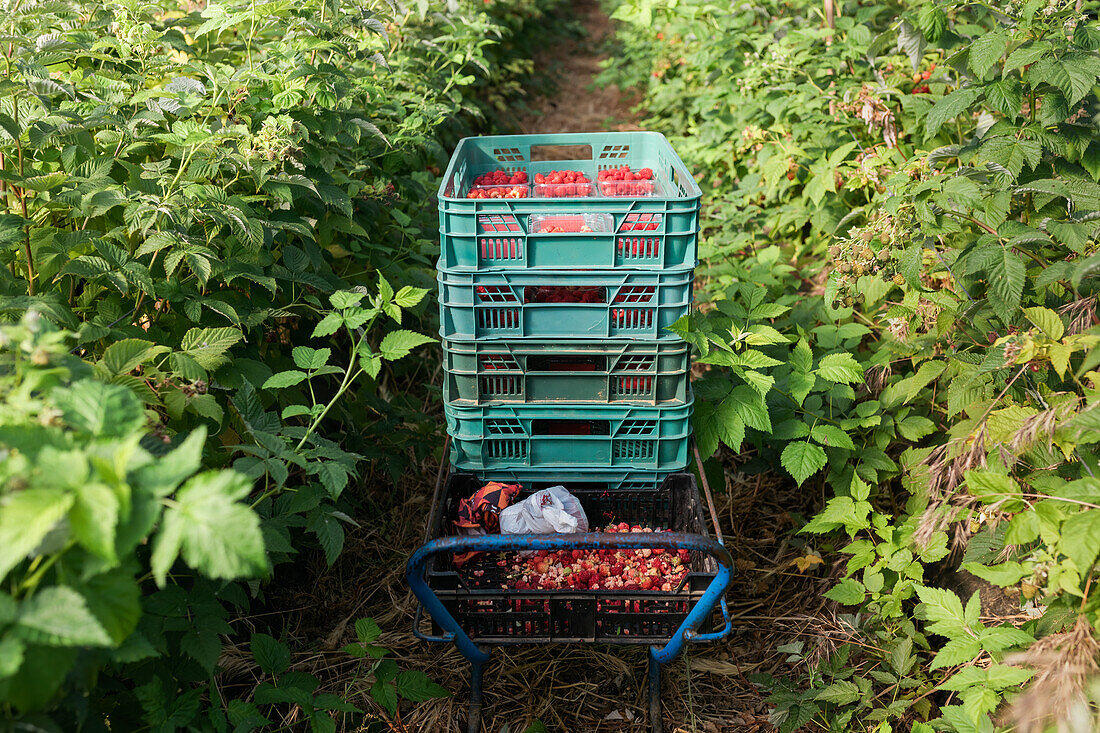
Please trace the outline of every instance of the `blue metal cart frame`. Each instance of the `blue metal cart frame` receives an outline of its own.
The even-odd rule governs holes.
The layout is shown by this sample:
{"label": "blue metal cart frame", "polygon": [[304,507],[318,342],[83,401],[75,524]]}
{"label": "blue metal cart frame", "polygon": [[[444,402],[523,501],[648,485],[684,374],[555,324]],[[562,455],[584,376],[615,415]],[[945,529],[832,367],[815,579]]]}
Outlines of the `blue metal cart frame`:
{"label": "blue metal cart frame", "polygon": [[[662,723],[660,707],[661,665],[670,662],[678,656],[686,643],[720,640],[730,633],[732,624],[724,596],[732,578],[732,557],[723,544],[711,494],[697,449],[695,453],[703,486],[718,541],[702,535],[674,532],[648,533],[585,533],[565,535],[515,535],[449,536],[426,542],[408,560],[406,575],[409,586],[420,602],[414,618],[414,634],[426,642],[452,642],[471,664],[471,685],[468,733],[480,733],[483,669],[491,653],[469,637],[424,580],[428,559],[438,553],[491,552],[578,549],[685,549],[708,553],[717,561],[718,571],[684,621],[663,647],[651,646],[648,654],[649,714],[652,733],[661,733]],[[711,633],[698,633],[697,629],[708,618],[716,606],[720,606],[724,623],[722,630]],[[419,629],[424,608],[444,633],[440,636],[428,636]],[[440,488],[444,477],[448,444],[444,445],[444,461],[437,483],[435,501],[439,500]]]}

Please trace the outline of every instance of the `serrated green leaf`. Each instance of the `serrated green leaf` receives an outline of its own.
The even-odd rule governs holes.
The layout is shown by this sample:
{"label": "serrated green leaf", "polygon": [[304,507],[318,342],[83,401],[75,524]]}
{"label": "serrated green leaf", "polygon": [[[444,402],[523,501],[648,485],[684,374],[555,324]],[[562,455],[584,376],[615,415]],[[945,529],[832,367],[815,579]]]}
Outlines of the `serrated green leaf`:
{"label": "serrated green leaf", "polygon": [[153,572],[158,584],[163,587],[168,572],[179,554],[192,567],[213,578],[233,579],[241,577],[255,577],[266,573],[268,565],[258,515],[240,501],[251,491],[251,483],[240,473],[226,470],[204,472],[192,478],[177,492],[173,505],[166,510],[153,550],[151,562]]}
{"label": "serrated green leaf", "polygon": [[1008,45],[1007,32],[998,30],[981,34],[971,44],[969,50],[969,64],[971,69],[979,79],[984,78],[986,74],[993,65],[1002,58]]}
{"label": "serrated green leaf", "polygon": [[1079,572],[1086,573],[1095,561],[1100,551],[1100,510],[1087,509],[1066,519],[1061,528],[1061,534],[1058,544],[1058,548],[1061,553],[1072,559]]}
{"label": "serrated green leaf", "polygon": [[968,110],[983,95],[983,87],[964,87],[954,91],[937,101],[925,118],[925,140],[929,139],[937,133],[943,124]]}
{"label": "serrated green leaf", "polygon": [[395,294],[393,300],[395,304],[402,308],[410,308],[418,304],[429,291],[426,289],[409,286],[404,286]]}
{"label": "serrated green leaf", "polygon": [[1064,333],[1064,325],[1059,315],[1052,310],[1039,306],[1023,308],[1024,315],[1048,337],[1055,340],[1061,339]]}
{"label": "serrated green leaf", "polygon": [[126,436],[140,429],[145,420],[143,406],[135,394],[129,389],[120,385],[103,383],[91,380],[81,380],[68,388],[56,390],[53,394],[55,405],[63,412],[63,418],[73,429],[92,436],[105,438]]}
{"label": "serrated green leaf", "polygon": [[46,535],[68,512],[74,500],[72,493],[51,489],[32,488],[0,497],[0,578],[4,577],[36,548]]}
{"label": "serrated green leaf", "polygon": [[113,642],[106,630],[90,611],[83,596],[68,586],[51,586],[42,589],[20,606],[15,626],[15,633],[28,643],[67,647],[92,646],[111,646]]}
{"label": "serrated green leaf", "polygon": [[436,341],[432,337],[406,330],[398,330],[386,334],[379,346],[379,351],[382,358],[389,361],[395,361],[409,354],[411,350],[421,345]]}
{"label": "serrated green leaf", "polygon": [[817,692],[814,699],[824,702],[831,703],[837,705],[846,705],[858,701],[862,696],[860,691],[855,683],[845,680],[840,680],[829,685]]}
{"label": "serrated green leaf", "polygon": [[807,441],[798,441],[787,444],[781,455],[781,462],[784,468],[795,478],[796,482],[800,485],[810,476],[817,472],[826,465],[827,459],[825,452],[822,448]]}
{"label": "serrated green leaf", "polygon": [[293,386],[298,384],[305,380],[307,376],[304,372],[296,370],[287,370],[273,375],[266,380],[262,386],[262,389],[281,389]]}
{"label": "serrated green leaf", "polygon": [[94,481],[84,481],[78,486],[75,495],[75,500],[69,515],[69,521],[75,539],[90,552],[112,565],[118,561],[115,549],[115,535],[119,514],[119,500],[115,493],[107,485]]}
{"label": "serrated green leaf", "polygon": [[1025,283],[1026,269],[1022,260],[1008,248],[1002,248],[995,267],[986,268],[988,279],[987,291],[995,312],[1004,323],[1011,324],[1019,308]]}
{"label": "serrated green leaf", "polygon": [[289,668],[291,660],[291,654],[288,647],[271,636],[263,633],[256,633],[251,637],[250,646],[253,657],[262,671],[269,675],[276,675],[281,674]]}
{"label": "serrated green leaf", "polygon": [[852,440],[845,431],[834,425],[821,424],[813,427],[810,434],[811,439],[827,447],[836,447],[851,450],[855,450],[855,445]]}
{"label": "serrated green leaf", "polygon": [[821,359],[816,370],[817,375],[833,382],[850,384],[863,382],[864,376],[864,369],[850,353],[834,353],[826,356]]}
{"label": "serrated green leaf", "polygon": [[406,670],[399,673],[395,678],[396,691],[400,697],[416,702],[421,702],[429,699],[446,697],[451,696],[449,692],[444,688],[433,682],[424,672],[417,670]]}
{"label": "serrated green leaf", "polygon": [[327,348],[317,349],[303,346],[293,347],[292,353],[292,357],[296,366],[300,369],[309,370],[314,370],[319,369],[327,364],[331,354],[331,349]]}
{"label": "serrated green leaf", "polygon": [[329,313],[316,325],[312,334],[313,339],[328,336],[336,332],[344,323],[343,317],[338,313]]}
{"label": "serrated green leaf", "polygon": [[[127,374],[156,352],[153,343],[145,340],[132,338],[130,339],[123,339],[112,344],[105,349],[101,362],[106,370],[112,375]],[[167,350],[162,348],[158,350]]]}
{"label": "serrated green leaf", "polygon": [[838,584],[824,593],[824,597],[846,606],[856,606],[862,604],[865,597],[865,590],[862,584],[853,579],[847,578],[841,580]]}

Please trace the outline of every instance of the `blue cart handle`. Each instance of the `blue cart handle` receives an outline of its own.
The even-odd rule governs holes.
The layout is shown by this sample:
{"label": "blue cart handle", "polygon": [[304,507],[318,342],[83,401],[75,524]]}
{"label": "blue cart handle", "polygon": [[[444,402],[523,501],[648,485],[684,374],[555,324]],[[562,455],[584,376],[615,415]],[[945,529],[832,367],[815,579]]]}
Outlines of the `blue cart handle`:
{"label": "blue cart handle", "polygon": [[[408,562],[406,574],[410,588],[438,625],[451,637],[461,653],[474,664],[484,663],[490,656],[472,641],[424,580],[425,566],[432,555],[445,553],[488,552],[589,549],[684,549],[704,552],[714,557],[718,564],[718,571],[699,600],[665,646],[651,648],[651,657],[662,664],[676,658],[686,641],[700,641],[718,639],[728,633],[731,625],[723,596],[732,579],[732,556],[723,545],[703,535],[676,532],[620,533],[589,532],[574,534],[501,534],[444,537],[429,542],[417,549]],[[726,624],[722,631],[711,634],[697,634],[696,630],[720,601]]]}

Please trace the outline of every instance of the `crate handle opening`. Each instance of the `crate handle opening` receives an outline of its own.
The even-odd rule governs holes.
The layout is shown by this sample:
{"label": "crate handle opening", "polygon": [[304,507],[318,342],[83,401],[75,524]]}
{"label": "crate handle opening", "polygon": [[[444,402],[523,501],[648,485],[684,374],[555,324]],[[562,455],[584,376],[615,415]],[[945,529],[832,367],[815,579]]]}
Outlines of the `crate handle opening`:
{"label": "crate handle opening", "polygon": [[531,145],[529,157],[531,162],[546,161],[591,161],[593,157],[592,146],[588,144],[540,144],[542,145]]}
{"label": "crate handle opening", "polygon": [[558,286],[525,286],[524,291],[524,303],[571,304],[607,304],[607,289],[599,286]]}
{"label": "crate handle opening", "polygon": [[564,356],[546,355],[544,356],[532,356],[528,358],[527,366],[529,371],[566,372],[602,372],[607,370],[607,358],[603,356]]}
{"label": "crate handle opening", "polygon": [[551,436],[609,436],[611,433],[609,420],[546,419],[537,419],[532,422],[532,435]]}

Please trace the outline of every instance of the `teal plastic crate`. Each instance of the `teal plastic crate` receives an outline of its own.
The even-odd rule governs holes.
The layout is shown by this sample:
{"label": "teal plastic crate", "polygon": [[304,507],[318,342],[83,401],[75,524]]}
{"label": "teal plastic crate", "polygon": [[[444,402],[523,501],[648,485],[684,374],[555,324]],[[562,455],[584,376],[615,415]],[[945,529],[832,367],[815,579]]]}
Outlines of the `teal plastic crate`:
{"label": "teal plastic crate", "polygon": [[689,348],[685,342],[635,341],[519,341],[443,341],[445,387],[451,403],[460,406],[558,402],[659,405],[687,401],[688,386]]}
{"label": "teal plastic crate", "polygon": [[[541,213],[610,213],[617,216],[628,213],[661,214],[668,232],[687,233],[697,231],[701,190],[663,134],[649,132],[600,132],[476,137],[463,139],[454,151],[438,194],[441,232],[447,236],[478,235],[478,214],[509,214],[518,217]],[[508,199],[467,199],[466,195],[475,177],[497,169],[526,172],[531,182],[536,174],[565,169],[583,172],[592,182],[592,196],[538,198],[535,186],[528,187],[528,197]],[[597,183],[598,171],[628,165],[635,170],[648,167],[654,171],[655,193],[649,196],[625,197],[600,195]],[[561,157],[565,159],[542,160],[543,157]]]}
{"label": "teal plastic crate", "polygon": [[[684,267],[662,271],[610,270],[530,270],[487,272],[466,272],[440,269],[438,276],[440,313],[440,335],[448,340],[515,339],[583,339],[606,338],[658,340],[680,340],[666,329],[690,311],[692,299],[693,267]],[[583,298],[586,302],[557,302],[564,297]]]}
{"label": "teal plastic crate", "polygon": [[458,469],[474,471],[489,469],[523,467],[549,469],[623,468],[662,471],[682,470],[688,463],[688,446],[691,434],[692,399],[689,393],[688,403],[665,407],[603,405],[593,406],[542,404],[462,407],[445,403],[448,432],[452,438],[451,462]]}
{"label": "teal plastic crate", "polygon": [[480,213],[476,215],[476,234],[453,234],[440,230],[441,266],[454,270],[478,270],[536,268],[600,268],[655,269],[693,267],[697,264],[698,234],[696,229],[681,231],[671,228],[664,212],[612,211],[585,214],[537,213],[525,216],[508,213]]}

